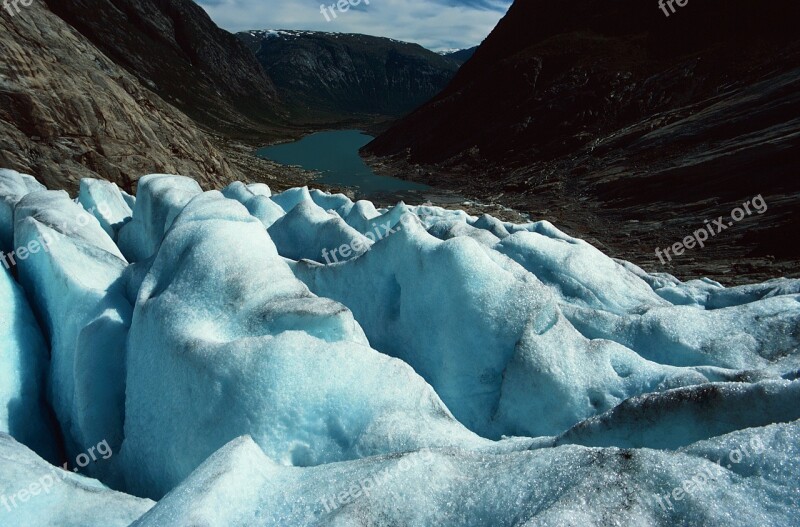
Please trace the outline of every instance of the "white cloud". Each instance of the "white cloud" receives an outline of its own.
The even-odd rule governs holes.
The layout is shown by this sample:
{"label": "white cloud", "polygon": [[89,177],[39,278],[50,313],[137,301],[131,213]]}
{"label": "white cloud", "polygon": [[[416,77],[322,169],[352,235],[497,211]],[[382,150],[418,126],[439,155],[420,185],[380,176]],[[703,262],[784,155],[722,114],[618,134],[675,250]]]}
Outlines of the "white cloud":
{"label": "white cloud", "polygon": [[457,3],[452,0],[369,0],[369,5],[363,4],[344,13],[338,13],[338,17],[328,23],[320,11],[321,4],[333,4],[335,0],[301,0],[287,1],[245,0],[199,0],[200,4],[220,26],[233,32],[254,29],[300,29],[335,32],[361,33],[418,43],[433,50],[470,47],[480,43],[491,31],[510,5],[510,0],[489,0]]}

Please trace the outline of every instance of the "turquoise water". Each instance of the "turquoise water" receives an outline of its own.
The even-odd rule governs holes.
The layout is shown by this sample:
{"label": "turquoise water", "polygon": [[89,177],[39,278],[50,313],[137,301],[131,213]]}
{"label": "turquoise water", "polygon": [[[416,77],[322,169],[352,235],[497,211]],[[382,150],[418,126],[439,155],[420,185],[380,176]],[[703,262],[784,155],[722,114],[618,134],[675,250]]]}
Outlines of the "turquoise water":
{"label": "turquoise water", "polygon": [[362,194],[387,193],[414,190],[427,190],[428,186],[396,178],[376,175],[358,154],[358,150],[374,138],[357,130],[336,131],[322,132],[307,136],[296,142],[267,147],[258,150],[257,155],[284,165],[298,165],[305,169],[321,172],[322,176],[317,182],[333,186],[357,188]]}

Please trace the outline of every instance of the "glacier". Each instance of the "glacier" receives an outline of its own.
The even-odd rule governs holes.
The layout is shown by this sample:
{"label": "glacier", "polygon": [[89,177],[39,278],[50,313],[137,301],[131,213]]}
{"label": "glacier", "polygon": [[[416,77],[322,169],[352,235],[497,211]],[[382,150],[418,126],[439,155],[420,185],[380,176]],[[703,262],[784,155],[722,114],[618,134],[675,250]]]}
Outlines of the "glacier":
{"label": "glacier", "polygon": [[11,436],[0,432],[0,459],[4,468],[0,472],[0,525],[11,526],[108,527],[126,527],[139,518],[153,506],[154,502],[112,490],[98,481],[49,464]]}
{"label": "glacier", "polygon": [[[327,465],[300,470],[274,463],[248,438],[238,438],[219,451],[184,482],[133,525],[141,527],[209,525],[239,527],[255,525],[359,526],[363,525],[478,526],[508,527],[526,525],[679,525],[783,526],[796,525],[798,492],[795,485],[800,474],[796,461],[800,451],[800,428],[797,422],[741,431],[702,442],[672,453],[649,449],[589,448],[575,446],[529,450],[496,455],[434,449]],[[688,487],[678,498],[666,497]]]}
{"label": "glacier", "polygon": [[0,363],[4,366],[0,372],[0,432],[13,435],[48,461],[55,462],[59,459],[55,430],[48,418],[47,405],[45,399],[46,371],[49,366],[49,354],[47,345],[32,311],[21,289],[7,270],[0,268],[0,298],[4,299],[0,307]]}
{"label": "glacier", "polygon": [[477,446],[484,442],[459,425],[429,387],[409,366],[370,349],[366,336],[347,308],[332,300],[313,295],[294,275],[277,251],[262,223],[249,214],[244,206],[213,191],[194,197],[174,220],[140,288],[130,328],[126,384],[125,437],[121,455],[131,470],[125,479],[137,492],[158,498],[182,480],[208,456],[234,438],[247,433],[274,458],[291,465],[315,465],[392,451],[412,450],[430,444]]}
{"label": "glacier", "polygon": [[123,191],[114,183],[97,179],[83,178],[80,183],[80,189],[78,199],[79,203],[99,221],[101,226],[112,239],[116,240],[121,227],[131,219],[132,213],[132,205],[135,205],[135,199]]}
{"label": "glacier", "polygon": [[29,193],[43,190],[47,190],[33,176],[6,169],[0,169],[0,250],[6,253],[12,250],[14,229],[13,220],[14,209],[19,201]]}
{"label": "glacier", "polygon": [[[0,249],[16,257],[0,270],[0,457],[0,525],[270,526],[797,525],[800,517],[800,280],[777,278],[764,283],[729,288],[709,279],[685,281],[612,258],[545,220],[516,224],[427,204],[383,206],[305,187],[275,193],[262,183],[234,183],[218,191],[205,191],[190,177],[154,173],[140,178],[135,197],[104,181],[83,179],[77,197],[45,189],[32,176],[0,169]],[[87,461],[101,441],[108,446],[109,456]]]}
{"label": "glacier", "polygon": [[[127,263],[117,247],[96,218],[60,191],[40,191],[28,194],[15,207],[15,242],[25,246],[38,239],[46,248],[19,262],[19,279],[43,324],[50,346],[50,364],[47,394],[61,426],[66,452],[71,459],[102,441],[107,441],[115,450],[121,445],[122,437],[125,386],[124,361],[127,334],[133,308],[125,298],[121,279]],[[107,473],[111,468],[105,462],[86,467],[89,474]]]}

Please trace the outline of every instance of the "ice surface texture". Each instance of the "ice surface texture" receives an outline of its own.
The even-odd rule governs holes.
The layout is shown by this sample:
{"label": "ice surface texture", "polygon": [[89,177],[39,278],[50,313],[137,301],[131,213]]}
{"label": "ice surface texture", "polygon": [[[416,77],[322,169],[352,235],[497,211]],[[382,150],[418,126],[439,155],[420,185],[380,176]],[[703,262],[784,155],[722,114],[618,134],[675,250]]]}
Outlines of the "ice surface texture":
{"label": "ice surface texture", "polygon": [[13,214],[14,208],[19,201],[21,199],[30,192],[46,190],[44,186],[37,182],[33,176],[22,174],[15,171],[4,169],[0,169],[0,250],[7,252],[12,251],[14,229],[13,220]]}
{"label": "ice surface texture", "polygon": [[84,208],[95,216],[109,236],[116,240],[119,229],[131,218],[132,212],[129,201],[115,183],[87,178],[80,181],[79,202]]}
{"label": "ice surface texture", "polygon": [[[712,439],[674,453],[651,450],[596,449],[573,446],[489,455],[447,450],[424,450],[400,456],[386,456],[304,469],[293,469],[272,463],[248,438],[238,439],[218,452],[134,525],[140,527],[209,525],[215,527],[279,526],[373,526],[396,525],[480,527],[510,527],[528,525],[598,526],[613,525],[766,526],[783,527],[797,524],[800,426],[797,422],[750,429]],[[671,496],[679,489],[678,500]]]}
{"label": "ice surface texture", "polygon": [[142,177],[138,182],[138,191],[132,220],[121,229],[119,235],[119,245],[123,254],[132,262],[147,259],[155,253],[164,235],[174,219],[192,197],[203,192],[198,183],[191,178],[185,177],[155,174]]}
{"label": "ice surface texture", "polygon": [[44,399],[46,370],[49,362],[48,349],[35,318],[20,288],[5,268],[0,268],[0,340],[0,432],[11,434],[51,462],[59,461],[55,438],[55,431],[50,424]]}
{"label": "ice surface texture", "polygon": [[[415,217],[407,213],[394,223],[391,210],[374,223],[397,226],[397,232],[377,242],[366,254],[345,264],[323,266],[306,263],[294,267],[298,276],[317,294],[337,300],[350,307],[375,348],[410,364],[433,386],[456,417],[469,428],[486,437],[497,438],[503,435],[553,435],[592,415],[612,408],[629,396],[708,381],[706,377],[695,370],[672,368],[649,362],[628,349],[606,341],[588,341],[562,315],[553,291],[515,262],[475,241],[472,237],[455,237],[443,242],[428,233]],[[658,306],[662,300],[653,294]]]}
{"label": "ice surface texture", "polygon": [[274,459],[281,463],[306,466],[389,452],[414,450],[429,444],[475,446],[482,442],[456,422],[426,383],[405,364],[374,351],[348,309],[335,301],[314,296],[292,273],[275,248],[263,225],[238,203],[213,192],[195,197],[174,220],[139,290],[128,342],[125,442],[122,455],[131,472],[127,478],[132,491],[158,497],[176,485],[213,452],[238,435],[248,434]]}
{"label": "ice surface texture", "polygon": [[[105,440],[116,450],[122,442],[125,384],[124,371],[125,344],[132,308],[124,296],[121,277],[127,263],[111,239],[96,219],[62,192],[41,191],[29,194],[20,201],[15,210],[15,241],[21,247],[39,241],[45,248],[18,262],[20,280],[42,321],[49,340],[51,356],[48,395],[61,426],[67,453],[70,459]],[[89,474],[98,475],[95,471],[107,469],[107,464],[89,466]]]}
{"label": "ice surface texture", "polygon": [[[332,263],[357,257],[369,250],[375,238],[370,239],[351,227],[336,212],[327,212],[312,201],[307,200],[298,204],[288,213],[274,222],[268,229],[271,237],[281,255],[294,260],[308,259],[324,263]],[[342,246],[346,247],[345,251],[340,250]]]}
{"label": "ice surface texture", "polygon": [[263,184],[257,184],[245,185],[240,182],[235,182],[222,190],[223,195],[228,198],[236,200],[245,205],[250,214],[258,219],[268,228],[286,213],[276,202],[270,200],[271,192],[268,186]]}
{"label": "ice surface texture", "polygon": [[[397,205],[388,209],[303,187],[274,195],[266,185],[235,183],[218,192],[205,192],[190,178],[166,175],[143,176],[135,199],[107,182],[83,180],[77,202],[12,171],[0,171],[0,240],[5,250],[36,245],[0,276],[0,457],[0,525],[276,526],[769,525],[797,525],[800,473],[796,462],[800,440],[800,281],[783,279],[730,289],[707,279],[685,282],[614,259],[545,221],[518,225],[432,206]],[[103,440],[114,456],[78,469],[99,482],[50,466],[42,459],[69,466]],[[45,479],[54,469],[59,480],[47,491],[20,499],[19,491]]]}
{"label": "ice surface texture", "polygon": [[154,505],[153,501],[138,498],[110,490],[99,482],[49,464],[7,434],[0,434],[0,525],[11,527],[124,527],[129,525]]}

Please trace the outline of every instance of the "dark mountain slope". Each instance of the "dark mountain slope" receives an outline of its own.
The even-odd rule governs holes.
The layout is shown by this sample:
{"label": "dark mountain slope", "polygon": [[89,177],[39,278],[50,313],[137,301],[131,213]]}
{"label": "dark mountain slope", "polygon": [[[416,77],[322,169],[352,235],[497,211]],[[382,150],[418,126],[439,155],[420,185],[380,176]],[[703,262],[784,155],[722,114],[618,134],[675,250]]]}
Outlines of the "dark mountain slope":
{"label": "dark mountain slope", "polygon": [[[218,187],[235,179],[254,180],[266,178],[265,163],[242,155],[240,150],[232,151],[217,138],[210,135],[183,113],[163,100],[122,67],[113,61],[81,34],[49,10],[45,4],[36,2],[12,17],[4,9],[0,12],[0,166],[32,174],[52,189],[76,190],[78,181],[84,177],[104,178],[116,182],[131,192],[137,179],[148,172],[182,173],[194,177],[207,187]],[[148,56],[129,56],[130,62],[145,63]],[[145,36],[127,35],[128,39],[146,40]],[[187,76],[187,89],[192,86]]]}
{"label": "dark mountain slope", "polygon": [[273,128],[282,115],[274,85],[254,56],[235,36],[217,27],[201,7],[188,0],[47,0],[51,9],[85,36],[111,59],[134,75],[145,85],[198,122],[229,134],[240,134],[250,129]]}
{"label": "dark mountain slope", "polygon": [[463,49],[456,51],[445,53],[442,55],[444,56],[461,64],[462,64],[469,60],[474,54],[478,48],[476,45],[475,47]]}
{"label": "dark mountain slope", "polygon": [[800,51],[793,23],[799,11],[794,2],[721,1],[691,2],[667,18],[655,2],[579,0],[555,3],[536,0],[518,0],[486,41],[441,94],[365,147],[367,155],[388,156],[380,162],[400,174],[411,174],[425,182],[462,189],[552,218],[594,238],[613,252],[651,268],[662,269],[653,251],[685,238],[708,218],[716,218],[757,193],[773,204],[768,214],[751,218],[714,241],[713,247],[689,254],[665,267],[687,275],[706,274],[721,277],[728,272],[797,273],[798,247],[780,243],[798,227],[791,213],[799,202],[798,157],[792,153],[800,141]]}
{"label": "dark mountain slope", "polygon": [[276,31],[252,31],[238,34],[239,38],[254,52],[277,86],[280,96],[299,118],[309,120],[348,118],[373,115],[397,117],[406,114],[435,95],[448,84],[459,67],[459,63],[417,45],[388,39],[363,35],[280,30]]}

